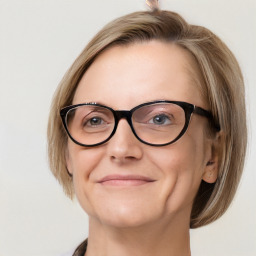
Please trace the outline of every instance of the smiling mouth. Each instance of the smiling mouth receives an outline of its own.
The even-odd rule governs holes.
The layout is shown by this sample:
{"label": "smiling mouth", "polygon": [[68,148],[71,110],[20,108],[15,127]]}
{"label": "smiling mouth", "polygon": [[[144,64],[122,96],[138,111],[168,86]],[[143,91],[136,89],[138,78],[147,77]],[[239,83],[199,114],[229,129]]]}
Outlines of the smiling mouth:
{"label": "smiling mouth", "polygon": [[155,181],[155,180],[152,179],[144,176],[134,175],[109,175],[107,176],[106,176],[97,183],[100,183],[101,185],[118,186],[138,186],[151,183]]}

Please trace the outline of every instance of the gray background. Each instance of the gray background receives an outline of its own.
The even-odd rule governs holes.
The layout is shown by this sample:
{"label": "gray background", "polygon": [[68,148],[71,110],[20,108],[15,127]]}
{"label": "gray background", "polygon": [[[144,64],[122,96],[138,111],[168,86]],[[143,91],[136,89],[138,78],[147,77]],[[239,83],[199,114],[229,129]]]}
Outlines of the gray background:
{"label": "gray background", "polygon": [[[65,197],[59,185],[52,176],[47,165],[46,146],[46,128],[50,102],[56,87],[65,72],[93,35],[108,21],[127,13],[147,9],[144,0],[105,0],[0,0],[0,256],[53,256],[74,248],[87,234],[87,217],[76,202],[71,201]],[[250,0],[161,0],[161,8],[176,11],[185,17],[188,22],[208,27],[222,38],[236,55],[244,74],[246,88],[249,134],[249,147],[245,172],[234,202],[226,214],[218,221],[206,227],[191,231],[192,255],[199,256],[251,256],[256,255],[256,178],[255,170],[256,160],[256,96],[255,75],[256,53],[256,0]]]}

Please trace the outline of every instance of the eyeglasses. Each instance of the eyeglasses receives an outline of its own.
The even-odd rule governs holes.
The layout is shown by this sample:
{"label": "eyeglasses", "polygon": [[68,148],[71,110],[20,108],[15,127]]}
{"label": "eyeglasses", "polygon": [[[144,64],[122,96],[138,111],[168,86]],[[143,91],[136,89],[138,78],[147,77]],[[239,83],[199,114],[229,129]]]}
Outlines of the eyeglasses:
{"label": "eyeglasses", "polygon": [[[138,140],[145,144],[153,146],[164,146],[175,142],[184,135],[188,127],[192,113],[194,113],[207,118],[211,121],[213,120],[212,113],[189,103],[178,101],[172,101],[160,100],[141,104],[129,110],[113,110],[112,108],[96,103],[86,103],[68,106],[60,110],[60,114],[64,127],[68,135],[73,142],[79,145],[87,147],[91,147],[100,145],[108,141],[115,134],[118,124],[121,119],[126,119],[133,133]],[[213,126],[218,130],[220,130],[218,124]]]}

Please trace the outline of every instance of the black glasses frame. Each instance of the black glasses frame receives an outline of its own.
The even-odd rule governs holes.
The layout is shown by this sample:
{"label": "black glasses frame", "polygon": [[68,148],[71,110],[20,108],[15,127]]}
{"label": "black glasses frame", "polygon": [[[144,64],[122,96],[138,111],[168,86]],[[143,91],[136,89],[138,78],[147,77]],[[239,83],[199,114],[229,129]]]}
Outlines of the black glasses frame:
{"label": "black glasses frame", "polygon": [[[219,132],[220,128],[219,125],[213,122],[213,116],[211,112],[187,102],[178,101],[158,100],[159,101],[154,101],[141,104],[135,107],[130,110],[115,110],[107,106],[95,103],[84,103],[73,105],[68,106],[61,109],[60,112],[61,119],[65,129],[68,135],[73,142],[81,146],[87,147],[91,147],[98,146],[105,143],[110,140],[115,133],[119,122],[121,119],[125,118],[130,126],[133,133],[138,140],[143,143],[152,146],[165,146],[171,144],[175,142],[183,136],[187,129],[189,125],[192,113],[194,113],[207,118],[211,121],[215,129]],[[184,110],[185,116],[185,124],[183,128],[177,137],[173,140],[167,143],[161,144],[152,144],[145,141],[139,138],[134,129],[132,122],[132,115],[137,109],[148,105],[157,104],[160,103],[170,103],[175,104],[179,106]],[[71,135],[68,129],[66,121],[66,117],[69,110],[76,108],[80,106],[84,106],[87,105],[98,106],[110,110],[113,114],[115,120],[115,124],[112,132],[107,139],[101,142],[95,144],[89,145],[83,144],[75,140]]]}

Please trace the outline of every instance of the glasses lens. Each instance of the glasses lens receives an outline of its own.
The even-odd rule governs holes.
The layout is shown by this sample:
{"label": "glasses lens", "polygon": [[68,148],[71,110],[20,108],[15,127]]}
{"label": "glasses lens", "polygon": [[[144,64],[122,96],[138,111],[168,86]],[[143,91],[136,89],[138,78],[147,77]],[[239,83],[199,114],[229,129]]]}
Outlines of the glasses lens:
{"label": "glasses lens", "polygon": [[141,107],[134,111],[132,119],[134,129],[138,137],[142,140],[148,143],[158,145],[169,143],[177,138],[183,129],[185,125],[185,113],[182,107],[178,105],[171,103],[159,103],[155,104],[147,105]]}
{"label": "glasses lens", "polygon": [[72,138],[78,142],[85,145],[93,145],[102,142],[108,138],[111,134],[114,128],[115,122],[113,114],[109,109],[103,107],[92,105],[85,105],[74,108],[68,111],[66,117],[66,122],[68,130]]}

